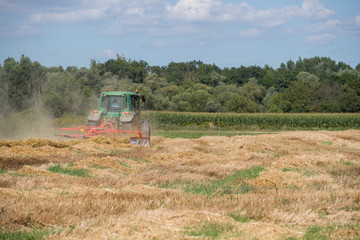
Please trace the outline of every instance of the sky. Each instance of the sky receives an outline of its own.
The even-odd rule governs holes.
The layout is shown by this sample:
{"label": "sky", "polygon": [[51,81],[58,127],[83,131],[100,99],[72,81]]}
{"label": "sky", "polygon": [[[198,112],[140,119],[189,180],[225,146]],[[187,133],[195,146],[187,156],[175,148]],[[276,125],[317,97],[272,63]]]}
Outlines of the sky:
{"label": "sky", "polygon": [[172,62],[183,62],[198,60],[221,67],[233,67],[257,65],[262,67],[266,65],[277,68],[283,63],[316,56],[329,57],[338,62],[342,61],[354,67],[360,63],[360,0],[254,0],[250,1],[234,0],[71,0],[0,0],[0,65],[9,57],[19,60],[22,54],[45,66],[66,66],[90,67],[91,59],[101,63],[111,59],[116,59],[118,55],[127,59],[146,61],[150,66],[165,66]]}

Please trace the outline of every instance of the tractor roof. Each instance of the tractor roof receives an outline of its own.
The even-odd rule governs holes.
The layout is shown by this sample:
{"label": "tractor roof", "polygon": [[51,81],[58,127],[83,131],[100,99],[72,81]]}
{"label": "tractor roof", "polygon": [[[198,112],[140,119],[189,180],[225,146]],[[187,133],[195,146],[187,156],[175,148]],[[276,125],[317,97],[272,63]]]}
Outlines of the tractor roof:
{"label": "tractor roof", "polygon": [[113,96],[126,94],[127,95],[134,95],[137,93],[133,92],[103,92],[100,94],[112,95],[113,95]]}

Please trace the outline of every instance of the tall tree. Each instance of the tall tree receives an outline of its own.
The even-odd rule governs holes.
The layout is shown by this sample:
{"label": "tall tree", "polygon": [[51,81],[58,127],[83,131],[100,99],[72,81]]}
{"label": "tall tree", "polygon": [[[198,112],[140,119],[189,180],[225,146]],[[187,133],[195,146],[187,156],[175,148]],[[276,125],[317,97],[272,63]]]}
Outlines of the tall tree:
{"label": "tall tree", "polygon": [[7,79],[8,87],[8,93],[9,101],[13,109],[20,111],[30,106],[30,101],[29,103],[31,89],[30,80],[31,62],[29,58],[22,55],[20,62],[16,62],[13,58],[6,59],[4,63],[5,77]]}
{"label": "tall tree", "polygon": [[230,96],[228,101],[226,103],[226,108],[228,111],[240,113],[244,113],[248,112],[253,113],[257,111],[257,107],[256,103],[251,100],[250,100],[244,96],[240,95],[236,95],[234,94]]}
{"label": "tall tree", "polygon": [[352,88],[347,85],[344,85],[341,89],[339,97],[339,103],[342,111],[345,112],[358,112],[360,109],[360,98]]}

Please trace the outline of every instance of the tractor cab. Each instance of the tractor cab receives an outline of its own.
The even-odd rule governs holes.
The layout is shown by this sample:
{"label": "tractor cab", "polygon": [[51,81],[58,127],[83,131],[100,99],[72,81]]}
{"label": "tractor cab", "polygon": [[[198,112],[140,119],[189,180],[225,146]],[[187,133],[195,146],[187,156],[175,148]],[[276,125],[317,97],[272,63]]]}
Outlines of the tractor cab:
{"label": "tractor cab", "polygon": [[99,110],[104,112],[105,113],[109,116],[115,116],[119,117],[119,113],[120,114],[126,111],[131,111],[136,112],[140,110],[139,95],[139,94],[131,92],[105,92],[100,94],[99,109]]}
{"label": "tractor cab", "polygon": [[98,109],[90,113],[88,117],[88,126],[96,126],[100,125],[104,121],[110,121],[118,127],[122,126],[125,127],[129,127],[130,124],[132,128],[140,123],[140,98],[145,102],[145,98],[138,93],[138,91],[134,92],[110,92],[106,91],[101,93],[99,99],[99,104]]}

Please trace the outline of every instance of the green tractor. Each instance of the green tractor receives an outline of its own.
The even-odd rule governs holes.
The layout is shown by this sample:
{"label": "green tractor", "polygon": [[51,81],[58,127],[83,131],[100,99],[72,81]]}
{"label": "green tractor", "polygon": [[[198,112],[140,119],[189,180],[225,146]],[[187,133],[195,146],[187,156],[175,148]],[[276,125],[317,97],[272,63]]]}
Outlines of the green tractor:
{"label": "green tractor", "polygon": [[89,113],[87,126],[78,126],[74,128],[60,128],[64,130],[80,131],[84,133],[72,135],[68,134],[56,134],[59,136],[74,138],[85,138],[100,135],[116,135],[121,136],[125,134],[130,135],[130,143],[133,144],[146,146],[150,144],[150,123],[148,120],[141,122],[141,112],[140,101],[145,102],[145,97],[138,93],[138,89],[136,92],[110,92],[106,91],[100,94],[98,110],[95,110]]}
{"label": "green tractor", "polygon": [[120,128],[124,130],[136,130],[140,125],[141,110],[140,107],[140,99],[145,103],[145,98],[138,93],[130,92],[109,92],[107,91],[100,94],[98,110],[93,111],[89,113],[88,120],[88,126],[99,126],[102,122],[106,121],[112,123],[114,127],[118,129]]}

